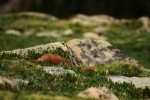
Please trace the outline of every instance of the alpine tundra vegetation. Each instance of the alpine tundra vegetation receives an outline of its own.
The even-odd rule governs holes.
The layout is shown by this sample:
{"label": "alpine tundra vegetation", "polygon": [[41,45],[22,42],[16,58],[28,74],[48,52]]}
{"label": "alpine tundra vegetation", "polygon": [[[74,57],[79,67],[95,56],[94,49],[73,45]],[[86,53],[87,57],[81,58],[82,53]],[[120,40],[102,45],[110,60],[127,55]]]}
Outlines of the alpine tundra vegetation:
{"label": "alpine tundra vegetation", "polygon": [[[49,15],[40,16],[40,13],[30,12],[10,14],[0,16],[0,100],[80,100],[91,100],[95,99],[104,100],[150,100],[150,62],[150,33],[149,29],[150,22],[149,18],[134,19],[130,20],[124,19],[118,19],[105,15],[97,15],[93,16],[79,15],[74,16],[69,19],[58,19]],[[98,90],[98,94],[94,92]]]}

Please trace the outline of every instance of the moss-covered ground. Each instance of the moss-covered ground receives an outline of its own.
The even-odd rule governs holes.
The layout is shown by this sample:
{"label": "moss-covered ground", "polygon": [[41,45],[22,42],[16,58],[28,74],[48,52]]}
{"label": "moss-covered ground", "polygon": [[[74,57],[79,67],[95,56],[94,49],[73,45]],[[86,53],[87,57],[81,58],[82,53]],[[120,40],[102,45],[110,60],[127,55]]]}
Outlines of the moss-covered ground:
{"label": "moss-covered ground", "polygon": [[[20,83],[20,90],[14,91],[7,89],[0,89],[0,100],[62,100],[76,100],[83,99],[76,96],[81,91],[89,87],[94,86],[98,87],[101,86],[105,86],[109,88],[118,96],[120,100],[137,100],[150,99],[150,91],[148,87],[143,89],[139,88],[135,88],[134,84],[128,84],[126,83],[122,84],[114,83],[106,78],[106,75],[122,75],[131,77],[134,76],[142,77],[143,76],[150,76],[150,73],[147,73],[139,69],[133,65],[123,62],[115,62],[110,64],[100,65],[96,65],[96,72],[88,71],[83,71],[78,67],[67,65],[63,65],[64,68],[74,70],[77,74],[77,76],[66,74],[67,75],[56,76],[45,73],[40,65],[44,65],[40,63],[32,63],[28,61],[30,59],[24,59],[17,56],[17,55],[6,54],[4,55],[0,55],[0,75],[12,79],[16,78],[26,80],[30,83],[26,86]],[[0,51],[11,50],[20,48],[24,48],[47,43],[59,41],[64,41],[64,42],[73,38],[82,38],[84,33],[93,30],[93,26],[84,26],[80,24],[74,24],[67,20],[48,20],[44,18],[35,17],[31,17],[15,15],[6,15],[4,16],[0,16]],[[150,68],[150,36],[150,32],[145,31],[141,29],[140,30],[141,24],[136,21],[132,24],[128,24],[124,23],[125,24],[112,25],[108,32],[105,36],[109,42],[113,44],[116,47],[120,49],[128,55],[139,61],[144,67]],[[59,38],[45,37],[37,37],[35,33],[42,31],[56,31],[61,32],[67,29],[72,29],[74,34],[68,36],[64,36]],[[9,29],[14,29],[22,32],[27,31],[34,33],[28,36],[21,35],[21,36],[6,34],[4,33]],[[41,55],[38,56],[35,54],[28,58],[37,58]],[[61,55],[60,51],[56,52]]]}

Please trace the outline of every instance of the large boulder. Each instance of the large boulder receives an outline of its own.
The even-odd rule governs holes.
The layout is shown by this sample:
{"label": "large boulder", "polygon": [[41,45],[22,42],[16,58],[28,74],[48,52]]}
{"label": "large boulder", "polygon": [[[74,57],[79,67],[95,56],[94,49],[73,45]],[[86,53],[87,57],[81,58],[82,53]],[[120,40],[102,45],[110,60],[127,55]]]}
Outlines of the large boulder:
{"label": "large boulder", "polygon": [[102,40],[83,39],[82,40],[78,39],[74,39],[69,41],[65,44],[70,47],[77,57],[82,63],[87,65],[94,66],[98,64],[102,64],[109,63],[116,61],[123,61],[134,64],[137,66],[141,66],[137,61],[127,56],[118,49],[116,48],[106,41]]}

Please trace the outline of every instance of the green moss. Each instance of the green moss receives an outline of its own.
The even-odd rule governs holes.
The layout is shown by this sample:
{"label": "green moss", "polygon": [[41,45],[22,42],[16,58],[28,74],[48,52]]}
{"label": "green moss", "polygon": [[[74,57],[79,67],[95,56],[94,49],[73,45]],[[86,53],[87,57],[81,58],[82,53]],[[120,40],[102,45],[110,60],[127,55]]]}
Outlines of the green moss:
{"label": "green moss", "polygon": [[[137,76],[137,77],[142,75],[144,73],[147,73],[141,70],[141,69],[134,65],[133,64],[121,61],[122,62],[114,62],[110,64],[106,64],[97,66],[97,72],[105,75],[121,75],[130,77]],[[146,76],[147,74],[144,75]]]}
{"label": "green moss", "polygon": [[[143,89],[136,89],[133,84],[129,84],[123,83],[125,84],[119,84],[115,83],[115,84],[106,78],[105,76],[98,72],[83,72],[77,68],[73,67],[75,68],[69,68],[73,70],[77,73],[77,76],[74,76],[69,74],[58,76],[47,74],[42,70],[41,71],[41,67],[38,67],[38,65],[31,63],[25,60],[16,59],[10,60],[5,59],[0,61],[0,68],[1,72],[0,75],[3,76],[14,78],[19,78],[30,81],[28,82],[30,83],[26,86],[25,87],[22,83],[20,86],[21,90],[28,91],[29,91],[32,93],[39,91],[47,92],[50,91],[55,94],[58,95],[64,95],[68,97],[72,96],[74,97],[75,96],[81,91],[89,87],[93,86],[97,87],[101,86],[105,86],[111,88],[118,96],[124,100],[129,99],[133,99],[144,98],[144,96],[149,94],[148,90],[144,91]],[[25,98],[32,98],[32,96],[35,96],[33,99],[37,97],[33,93],[33,95],[27,96],[25,96]],[[47,96],[43,95],[39,98],[47,98]],[[20,98],[24,98],[24,97],[21,96]],[[114,63],[113,66],[115,65]],[[109,66],[110,67],[113,65]],[[138,98],[137,96],[138,94]]]}
{"label": "green moss", "polygon": [[0,74],[1,76],[5,76],[13,78],[20,78],[25,79],[29,77],[27,76],[35,75],[36,72],[37,74],[40,70],[40,67],[32,63],[31,63],[28,61],[20,59],[12,59],[10,60],[6,59],[2,59],[4,60],[0,60]]}

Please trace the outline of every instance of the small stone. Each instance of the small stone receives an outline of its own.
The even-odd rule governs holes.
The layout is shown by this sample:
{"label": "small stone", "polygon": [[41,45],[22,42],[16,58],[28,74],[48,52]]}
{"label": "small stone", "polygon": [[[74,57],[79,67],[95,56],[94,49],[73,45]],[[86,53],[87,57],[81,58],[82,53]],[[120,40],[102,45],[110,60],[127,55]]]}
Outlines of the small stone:
{"label": "small stone", "polygon": [[118,97],[114,95],[112,91],[105,87],[101,87],[97,88],[95,87],[91,87],[83,91],[78,94],[79,97],[88,98],[94,99],[107,100],[119,100]]}
{"label": "small stone", "polygon": [[5,31],[6,34],[10,34],[19,36],[22,35],[19,31],[11,29]]}
{"label": "small stone", "polygon": [[19,89],[18,83],[13,83],[12,80],[9,79],[4,77],[0,76],[0,89],[5,89],[9,90],[18,91]]}
{"label": "small stone", "polygon": [[35,35],[38,37],[52,37],[56,38],[60,37],[60,34],[58,32],[50,31],[43,31],[45,32],[40,32]]}
{"label": "small stone", "polygon": [[11,80],[13,84],[19,84],[17,85],[21,84],[25,85],[25,86],[29,84],[29,81],[20,79],[13,79]]}
{"label": "small stone", "polygon": [[16,14],[19,16],[32,17],[36,17],[45,19],[50,20],[55,20],[53,21],[57,20],[57,18],[51,15],[49,15],[37,12],[31,12],[27,11],[29,12],[23,12]]}
{"label": "small stone", "polygon": [[52,75],[63,75],[68,73],[72,75],[76,75],[74,76],[78,75],[72,70],[63,69],[62,67],[57,66],[53,67],[49,67],[43,66],[43,70],[47,73],[51,74]]}
{"label": "small stone", "polygon": [[21,32],[18,30],[13,29],[9,29],[4,32],[7,34],[8,34],[20,36],[28,36],[32,34],[31,32],[27,31]]}
{"label": "small stone", "polygon": [[73,35],[73,30],[69,29],[66,30],[62,32],[63,35],[68,36]]}
{"label": "small stone", "polygon": [[142,17],[138,19],[142,24],[142,29],[147,31],[150,32],[150,21],[148,17],[143,17],[145,16]]}

